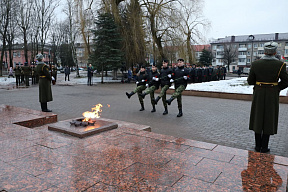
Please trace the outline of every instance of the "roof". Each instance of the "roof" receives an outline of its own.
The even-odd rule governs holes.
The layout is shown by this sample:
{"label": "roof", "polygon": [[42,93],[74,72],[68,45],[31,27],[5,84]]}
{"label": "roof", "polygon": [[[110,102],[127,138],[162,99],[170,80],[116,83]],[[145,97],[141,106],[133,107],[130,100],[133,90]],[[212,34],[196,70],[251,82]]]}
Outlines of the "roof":
{"label": "roof", "polygon": [[208,44],[206,45],[191,45],[193,46],[193,50],[197,52],[202,52],[203,49],[207,49],[206,50],[210,49],[210,45]]}
{"label": "roof", "polygon": [[[272,34],[256,34],[252,36],[254,36],[254,40],[252,41],[270,41],[288,40],[288,33],[270,33]],[[211,44],[216,43],[220,43],[231,42],[232,38],[235,37],[235,40],[232,42],[250,42],[249,37],[251,34],[249,35],[231,36],[230,36],[223,38],[219,38],[219,39],[212,42]],[[278,39],[276,39],[277,34],[278,34]]]}

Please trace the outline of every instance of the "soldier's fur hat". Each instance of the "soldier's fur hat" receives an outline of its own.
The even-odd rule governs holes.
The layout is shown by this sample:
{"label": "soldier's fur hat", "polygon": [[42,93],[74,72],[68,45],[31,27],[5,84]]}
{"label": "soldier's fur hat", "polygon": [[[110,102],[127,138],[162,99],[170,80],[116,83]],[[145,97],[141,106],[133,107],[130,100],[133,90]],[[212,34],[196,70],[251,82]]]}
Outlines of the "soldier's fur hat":
{"label": "soldier's fur hat", "polygon": [[39,62],[39,60],[42,61],[43,57],[44,56],[40,53],[36,55],[36,58]]}
{"label": "soldier's fur hat", "polygon": [[165,59],[163,59],[164,64],[165,63],[169,63],[169,60]]}
{"label": "soldier's fur hat", "polygon": [[181,61],[184,62],[184,59],[180,58],[178,59],[177,60],[177,61]]}
{"label": "soldier's fur hat", "polygon": [[272,42],[268,42],[264,44],[264,53],[270,55],[272,55],[276,53],[276,50],[278,46],[278,43],[271,41]]}

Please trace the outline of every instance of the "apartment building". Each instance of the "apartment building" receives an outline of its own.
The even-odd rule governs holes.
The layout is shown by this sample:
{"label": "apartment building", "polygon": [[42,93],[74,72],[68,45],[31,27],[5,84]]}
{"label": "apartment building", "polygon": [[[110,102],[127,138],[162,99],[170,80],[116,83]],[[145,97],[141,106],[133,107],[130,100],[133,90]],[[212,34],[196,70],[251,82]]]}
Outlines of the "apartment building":
{"label": "apartment building", "polygon": [[224,38],[220,38],[215,41],[211,42],[211,49],[213,57],[213,66],[220,65],[225,65],[223,58],[224,58],[224,48],[227,46],[231,46],[236,52],[236,56],[233,61],[230,65],[230,73],[234,70],[238,70],[239,68],[242,70],[245,68],[250,68],[252,62],[260,58],[264,55],[264,43],[271,41],[277,42],[279,46],[278,45],[277,53],[285,63],[288,59],[288,33],[273,33],[271,34],[263,34],[249,35],[233,36],[229,36]]}

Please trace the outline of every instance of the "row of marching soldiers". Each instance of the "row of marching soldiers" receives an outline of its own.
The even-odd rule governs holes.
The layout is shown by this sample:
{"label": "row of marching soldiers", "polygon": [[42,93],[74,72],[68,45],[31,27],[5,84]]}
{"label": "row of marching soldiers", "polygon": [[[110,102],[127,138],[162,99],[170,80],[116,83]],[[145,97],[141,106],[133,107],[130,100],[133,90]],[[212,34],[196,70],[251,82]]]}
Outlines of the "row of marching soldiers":
{"label": "row of marching soldiers", "polygon": [[[25,62],[23,67],[21,64],[21,66],[17,63],[15,68],[14,69],[16,80],[16,87],[20,86],[21,83],[25,83],[26,86],[29,86],[29,78],[31,77],[32,82],[32,86],[33,84],[37,84],[39,81],[39,76],[36,71],[36,66],[38,66],[33,64],[35,63],[31,63],[31,64],[29,67],[27,62]],[[55,80],[57,77],[57,72],[56,68],[52,65],[52,76],[54,76]]]}
{"label": "row of marching soldiers", "polygon": [[[140,111],[145,110],[144,106],[144,102],[143,100],[147,94],[150,94],[151,103],[153,108],[151,112],[156,112],[155,106],[161,98],[163,103],[164,109],[163,115],[168,114],[168,109],[167,105],[171,105],[172,101],[177,98],[178,107],[179,111],[177,117],[181,117],[183,115],[182,106],[182,93],[186,88],[188,83],[190,70],[184,66],[184,59],[178,59],[177,67],[172,69],[168,65],[168,60],[163,60],[162,64],[162,68],[159,73],[156,66],[153,64],[150,74],[147,73],[145,67],[141,65],[140,71],[137,75],[136,79],[137,81],[136,83],[137,87],[130,93],[126,92],[127,97],[129,98],[136,93],[138,94],[139,101],[141,105]],[[168,100],[166,98],[166,92],[172,84],[173,82],[176,90]],[[159,89],[161,85],[161,91],[155,100],[154,94],[155,90]]]}

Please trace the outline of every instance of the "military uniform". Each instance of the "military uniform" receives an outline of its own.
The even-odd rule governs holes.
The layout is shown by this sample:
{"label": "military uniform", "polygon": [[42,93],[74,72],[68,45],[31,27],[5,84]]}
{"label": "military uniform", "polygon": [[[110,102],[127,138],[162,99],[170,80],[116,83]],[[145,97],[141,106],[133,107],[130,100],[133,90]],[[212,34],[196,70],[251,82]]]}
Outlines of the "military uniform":
{"label": "military uniform", "polygon": [[151,103],[153,108],[151,112],[155,112],[156,110],[155,105],[155,101],[154,94],[155,90],[159,89],[160,83],[160,77],[159,79],[160,75],[159,72],[157,70],[153,72],[151,69],[149,76],[149,84],[148,82],[149,88],[142,94],[141,95],[144,100],[145,95],[150,94]]}
{"label": "military uniform", "polygon": [[146,88],[146,86],[148,78],[148,73],[147,75],[146,71],[139,71],[139,72],[136,76],[136,83],[137,87],[130,93],[126,92],[127,97],[130,99],[130,97],[136,93],[137,93],[139,101],[141,105],[141,107],[140,111],[141,111],[145,110],[144,105],[143,97],[141,95],[143,90],[144,91]]}
{"label": "military uniform", "polygon": [[31,75],[32,70],[28,65],[28,63],[25,63],[25,66],[22,67],[24,78],[25,76],[25,80],[26,86],[29,86],[29,79]]}
{"label": "military uniform", "polygon": [[[155,102],[156,106],[161,97],[162,99],[163,104],[165,111],[163,112],[163,116],[164,115],[168,114],[168,110],[166,100],[166,92],[169,88],[171,86],[171,82],[170,81],[172,77],[172,69],[167,66],[167,67],[161,69],[160,73],[160,77],[161,91],[159,95],[155,100]],[[166,63],[168,63],[167,61]]]}
{"label": "military uniform", "polygon": [[[268,54],[272,51],[269,49],[275,50],[276,54],[277,43],[264,43],[264,52],[266,55],[259,60],[252,63],[249,75],[247,80],[249,85],[254,85],[253,98],[250,117],[249,129],[255,132],[256,151],[267,152],[269,151],[268,147],[269,137],[271,135],[277,134],[278,121],[279,105],[279,91],[285,89],[288,85],[288,75],[286,72],[286,64],[276,59],[273,54]],[[278,83],[279,78],[281,81]]]}
{"label": "military uniform", "polygon": [[[49,74],[49,69],[47,65],[43,62],[42,63],[43,56],[41,54],[37,55],[37,56],[39,60],[38,64],[36,68],[36,71],[39,76],[39,101],[41,104],[42,111],[46,112],[50,112],[52,111],[47,108],[47,102],[49,102],[53,100],[52,94],[51,83],[52,78],[50,72]],[[41,55],[42,56],[42,60],[41,57]]]}
{"label": "military uniform", "polygon": [[33,65],[31,65],[31,73],[32,85],[35,84],[36,84],[36,67]]}
{"label": "military uniform", "polygon": [[20,66],[18,65],[20,64],[16,64],[16,67],[14,68],[16,79],[16,86],[19,86],[20,84],[21,72],[22,70]]}
{"label": "military uniform", "polygon": [[[181,117],[183,115],[182,108],[182,92],[186,89],[187,85],[187,81],[189,77],[189,70],[183,66],[178,66],[174,72],[174,74],[173,79],[175,87],[175,91],[172,95],[170,99],[166,101],[168,105],[170,105],[172,101],[176,98],[177,98],[178,107],[179,111],[179,113],[177,116],[177,117]],[[179,62],[179,60],[184,62],[184,60],[182,59],[178,59]]]}

